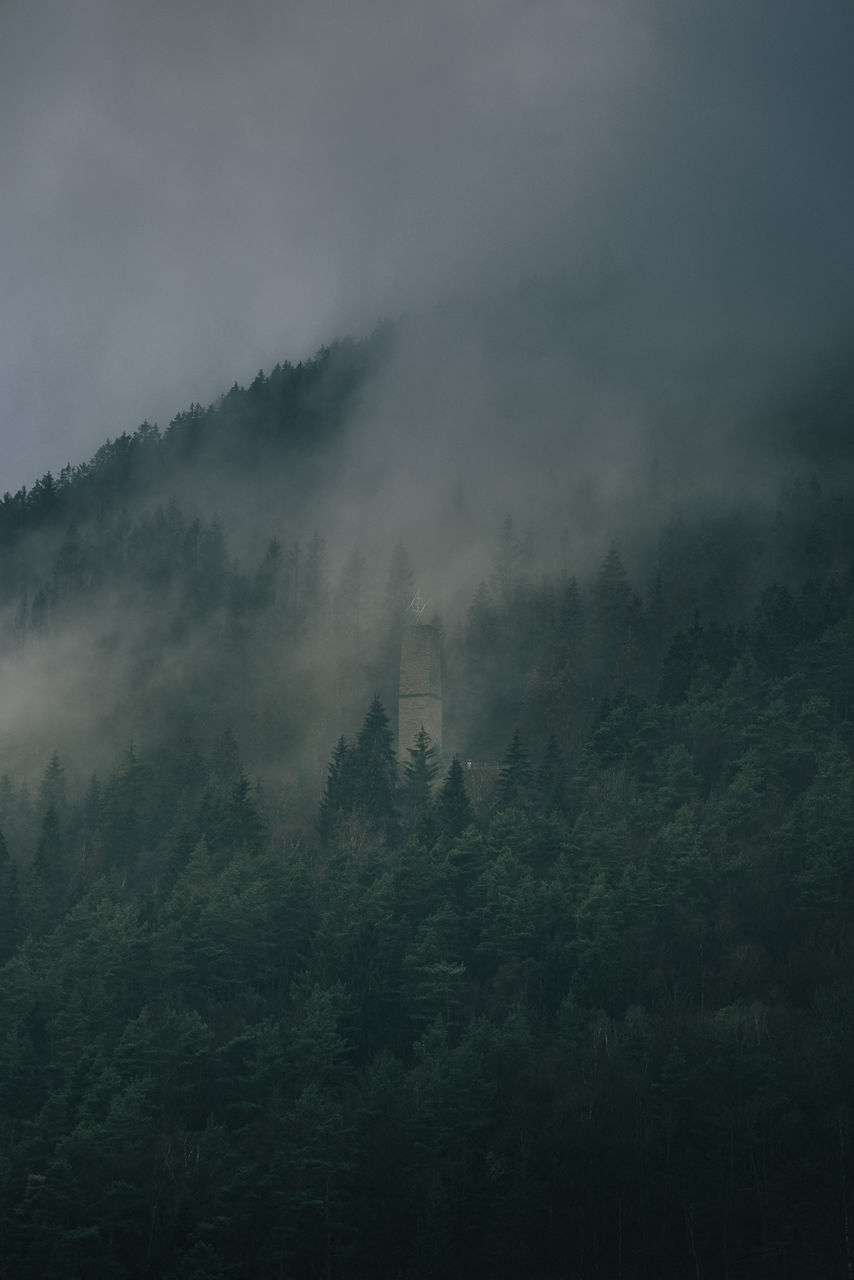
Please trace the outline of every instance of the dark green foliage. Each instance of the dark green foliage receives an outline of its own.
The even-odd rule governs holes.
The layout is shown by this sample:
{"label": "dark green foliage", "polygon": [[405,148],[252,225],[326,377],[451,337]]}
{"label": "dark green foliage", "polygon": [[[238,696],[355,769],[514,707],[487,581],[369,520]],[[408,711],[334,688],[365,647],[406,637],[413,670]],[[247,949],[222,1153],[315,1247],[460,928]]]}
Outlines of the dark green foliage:
{"label": "dark green foliage", "polygon": [[327,845],[331,843],[336,829],[345,816],[352,813],[356,800],[353,750],[342,735],[335,748],[328,769],[326,785],[320,807],[318,822],[318,830],[322,842]]}
{"label": "dark green foliage", "polygon": [[55,802],[48,799],[39,831],[32,863],[29,869],[24,898],[24,912],[27,928],[38,934],[53,926],[70,901],[71,889],[70,849],[66,822]]}
{"label": "dark green foliage", "polygon": [[354,744],[349,744],[343,736],[339,739],[328,767],[326,784],[318,813],[317,828],[321,841],[327,847],[360,844],[365,832],[393,844],[398,836],[397,763],[393,749],[393,738],[388,717],[379,697],[375,696]]}
{"label": "dark green foliage", "polygon": [[[800,638],[780,679],[750,656],[713,667],[706,642],[694,649],[684,695],[656,704],[624,692],[603,706],[575,769],[548,738],[533,778],[518,733],[509,745],[499,786],[515,799],[480,828],[473,820],[462,763],[455,757],[436,797],[426,734],[396,783],[386,713],[375,699],[354,745],[336,745],[320,816],[332,833],[328,860],[271,849],[232,734],[222,734],[206,759],[186,741],[161,757],[132,749],[77,804],[53,761],[30,819],[7,780],[0,801],[38,848],[36,875],[53,875],[52,852],[87,849],[76,905],[55,904],[38,944],[20,939],[0,974],[0,1107],[3,1267],[11,1276],[369,1274],[570,1274],[582,1254],[602,1273],[642,1277],[767,1273],[846,1272],[844,1220],[828,1201],[828,1186],[850,1210],[851,910],[852,763],[844,738],[845,699],[826,697],[840,679],[830,623],[811,640]],[[390,804],[405,816],[436,806],[437,840],[422,825],[399,850],[390,846]],[[0,854],[0,880],[15,865]]]}
{"label": "dark green foliage", "polygon": [[42,778],[39,793],[39,807],[44,816],[52,806],[57,816],[64,815],[67,804],[65,775],[65,771],[60,761],[58,754],[54,751]]}
{"label": "dark green foliage", "polygon": [[[313,830],[322,761],[339,725],[358,725],[412,574],[401,546],[387,580],[363,552],[329,551],[350,576],[329,599],[324,532],[261,539],[241,570],[221,521],[146,497],[148,478],[179,460],[251,472],[258,447],[298,468],[328,445],[370,362],[366,351],[342,346],[179,416],[163,437],[152,427],[107,445],[89,465],[2,503],[0,581],[9,605],[5,655],[34,654],[119,601],[140,635],[98,635],[92,662],[123,654],[108,670],[142,730],[137,744],[100,761],[53,754],[32,802],[25,783],[0,777],[0,927],[0,1275],[12,1277],[224,1277],[623,1276],[626,1280],[851,1274],[854,949],[853,523],[851,502],[811,484],[783,494],[773,518],[754,509],[672,523],[660,539],[655,567],[632,561],[632,578],[652,584],[642,601],[614,548],[592,580],[533,576],[533,540],[506,520],[466,623],[448,627],[445,688],[453,741],[472,753],[471,769],[454,757],[440,786],[426,733],[398,771],[388,715],[376,697],[354,741],[338,740]],[[333,647],[329,695],[317,697],[313,650]],[[46,566],[24,554],[30,529],[50,548]],[[249,783],[268,752],[274,785]]]}
{"label": "dark green foliage", "polygon": [[639,612],[620,553],[616,545],[611,545],[593,586],[590,637],[591,645],[591,667],[601,696],[607,696],[621,688],[629,688],[633,673],[632,666],[638,640]]}
{"label": "dark green foliage", "polygon": [[399,796],[399,807],[404,832],[416,836],[429,845],[435,836],[432,797],[432,785],[439,767],[435,759],[436,754],[429,735],[422,727],[415,736],[415,745],[408,749],[409,759],[403,766]]}
{"label": "dark green foliage", "polygon": [[20,904],[17,865],[11,860],[5,836],[0,830],[0,966],[14,953],[19,937],[21,927],[20,914]]}
{"label": "dark green foliage", "polygon": [[362,726],[357,736],[353,752],[354,810],[375,832],[391,840],[395,836],[397,827],[395,790],[397,777],[397,764],[393,748],[393,736],[387,715],[379,697],[375,696]]}
{"label": "dark green foliage", "polygon": [[454,839],[473,823],[473,813],[466,789],[464,772],[459,758],[455,754],[438,797],[437,813],[442,832],[448,837]]}
{"label": "dark green foliage", "polygon": [[496,789],[496,797],[499,807],[522,806],[528,803],[533,782],[533,775],[529,759],[517,730],[513,735],[500,765]]}
{"label": "dark green foliage", "polygon": [[214,834],[215,841],[227,850],[247,849],[254,852],[261,848],[263,837],[263,826],[257,810],[250,783],[242,770],[230,791],[227,801],[223,807],[222,817],[218,829]]}
{"label": "dark green foliage", "polygon": [[546,812],[551,811],[564,812],[568,804],[568,780],[565,760],[555,737],[551,734],[536,775],[535,786],[541,804]]}

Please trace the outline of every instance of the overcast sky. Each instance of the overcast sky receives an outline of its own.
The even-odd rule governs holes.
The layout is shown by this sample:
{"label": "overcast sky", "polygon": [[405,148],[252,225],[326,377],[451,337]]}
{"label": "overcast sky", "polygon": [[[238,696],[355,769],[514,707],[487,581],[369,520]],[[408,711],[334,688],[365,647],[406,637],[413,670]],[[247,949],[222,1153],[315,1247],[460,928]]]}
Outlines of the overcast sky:
{"label": "overcast sky", "polygon": [[379,318],[559,274],[585,296],[617,299],[665,343],[730,348],[791,361],[850,339],[854,304],[854,5],[838,0],[315,0],[0,0],[0,493],[89,458],[102,442],[149,419],[162,427],[192,401],[206,402],[279,359],[300,359],[343,332],[367,333]]}

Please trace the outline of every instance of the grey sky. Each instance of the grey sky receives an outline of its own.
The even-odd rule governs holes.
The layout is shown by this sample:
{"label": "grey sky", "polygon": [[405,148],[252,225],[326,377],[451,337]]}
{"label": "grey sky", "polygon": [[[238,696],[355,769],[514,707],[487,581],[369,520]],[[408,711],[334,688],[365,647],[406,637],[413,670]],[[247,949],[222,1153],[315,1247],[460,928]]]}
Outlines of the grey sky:
{"label": "grey sky", "polygon": [[378,317],[508,287],[521,277],[562,275],[584,294],[613,298],[642,338],[690,350],[710,344],[787,363],[849,340],[854,309],[854,8],[848,0],[444,0],[415,4],[378,0],[231,0],[1,0],[0,43],[0,493],[89,457],[99,444],[147,418],[163,426],[192,400],[205,402],[280,358],[299,359],[343,332],[367,332]]}

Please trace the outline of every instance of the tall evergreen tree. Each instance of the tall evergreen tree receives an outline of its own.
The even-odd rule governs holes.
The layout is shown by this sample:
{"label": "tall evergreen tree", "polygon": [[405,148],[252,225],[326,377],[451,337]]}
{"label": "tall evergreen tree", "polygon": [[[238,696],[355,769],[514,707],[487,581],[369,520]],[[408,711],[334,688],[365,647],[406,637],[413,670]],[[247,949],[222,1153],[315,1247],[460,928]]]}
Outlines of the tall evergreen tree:
{"label": "tall evergreen tree", "polygon": [[27,927],[37,935],[52,927],[67,906],[69,884],[65,830],[55,803],[51,801],[43,817],[33,859],[26,881],[24,896],[24,913]]}
{"label": "tall evergreen tree", "polygon": [[508,515],[502,523],[495,556],[493,579],[496,596],[505,613],[509,610],[513,596],[519,585],[523,563],[526,557],[523,545],[517,534],[512,516]]}
{"label": "tall evergreen tree", "polygon": [[397,764],[393,748],[393,737],[388,716],[379,697],[375,696],[356,740],[354,756],[355,809],[374,830],[392,840],[396,832],[396,813],[395,794],[397,774]]}
{"label": "tall evergreen tree", "polygon": [[404,824],[408,832],[418,835],[425,843],[429,843],[432,832],[432,785],[439,768],[435,758],[436,752],[429,735],[422,725],[415,738],[414,745],[408,748],[409,760],[403,765],[400,804]]}
{"label": "tall evergreen tree", "polygon": [[64,816],[67,806],[65,770],[56,751],[54,751],[42,777],[39,792],[39,810],[43,819],[51,805],[55,808],[58,817]]}
{"label": "tall evergreen tree", "polygon": [[564,811],[567,803],[567,780],[565,763],[562,752],[553,734],[549,738],[541,763],[537,772],[535,783],[536,791],[547,810]]}
{"label": "tall evergreen tree", "polygon": [[565,584],[559,597],[557,606],[558,624],[562,640],[568,645],[571,653],[577,657],[583,649],[586,623],[584,604],[575,576],[572,576]]}
{"label": "tall evergreen tree", "polygon": [[443,785],[439,794],[437,807],[440,826],[443,834],[452,839],[461,834],[475,820],[466,789],[464,772],[458,756],[454,755]]}
{"label": "tall evergreen tree", "polygon": [[19,892],[17,867],[10,857],[5,837],[0,830],[0,966],[13,954],[18,939],[19,927]]}
{"label": "tall evergreen tree", "polygon": [[517,729],[514,733],[500,766],[496,790],[496,799],[501,808],[525,804],[529,800],[533,777],[529,760]]}
{"label": "tall evergreen tree", "polygon": [[281,544],[274,538],[269,542],[263,558],[255,572],[250,599],[253,609],[259,612],[269,609],[274,609],[276,605],[283,560]]}
{"label": "tall evergreen tree", "polygon": [[342,735],[335,747],[328,768],[327,780],[320,806],[317,825],[320,838],[325,845],[332,842],[337,825],[343,817],[352,812],[355,801],[355,764],[353,748]]}
{"label": "tall evergreen tree", "polygon": [[216,840],[228,851],[233,852],[245,848],[253,852],[259,849],[262,842],[263,828],[249,781],[241,769],[240,775],[234,784],[227,802],[223,805],[221,824],[215,835]]}
{"label": "tall evergreen tree", "polygon": [[620,658],[624,653],[628,638],[633,608],[633,592],[617,546],[610,547],[593,586],[592,633],[589,638],[592,645],[591,658],[593,670],[597,674],[600,692],[605,695],[610,694]]}

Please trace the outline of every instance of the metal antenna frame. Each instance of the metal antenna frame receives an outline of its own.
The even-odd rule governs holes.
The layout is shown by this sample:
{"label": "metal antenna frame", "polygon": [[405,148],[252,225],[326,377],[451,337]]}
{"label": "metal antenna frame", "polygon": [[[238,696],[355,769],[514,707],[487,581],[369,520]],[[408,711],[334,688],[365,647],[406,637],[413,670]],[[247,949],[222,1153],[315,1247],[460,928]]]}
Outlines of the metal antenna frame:
{"label": "metal antenna frame", "polygon": [[417,625],[421,624],[424,613],[430,602],[429,600],[424,600],[419,590],[417,590],[411,601],[406,612],[413,612]]}

